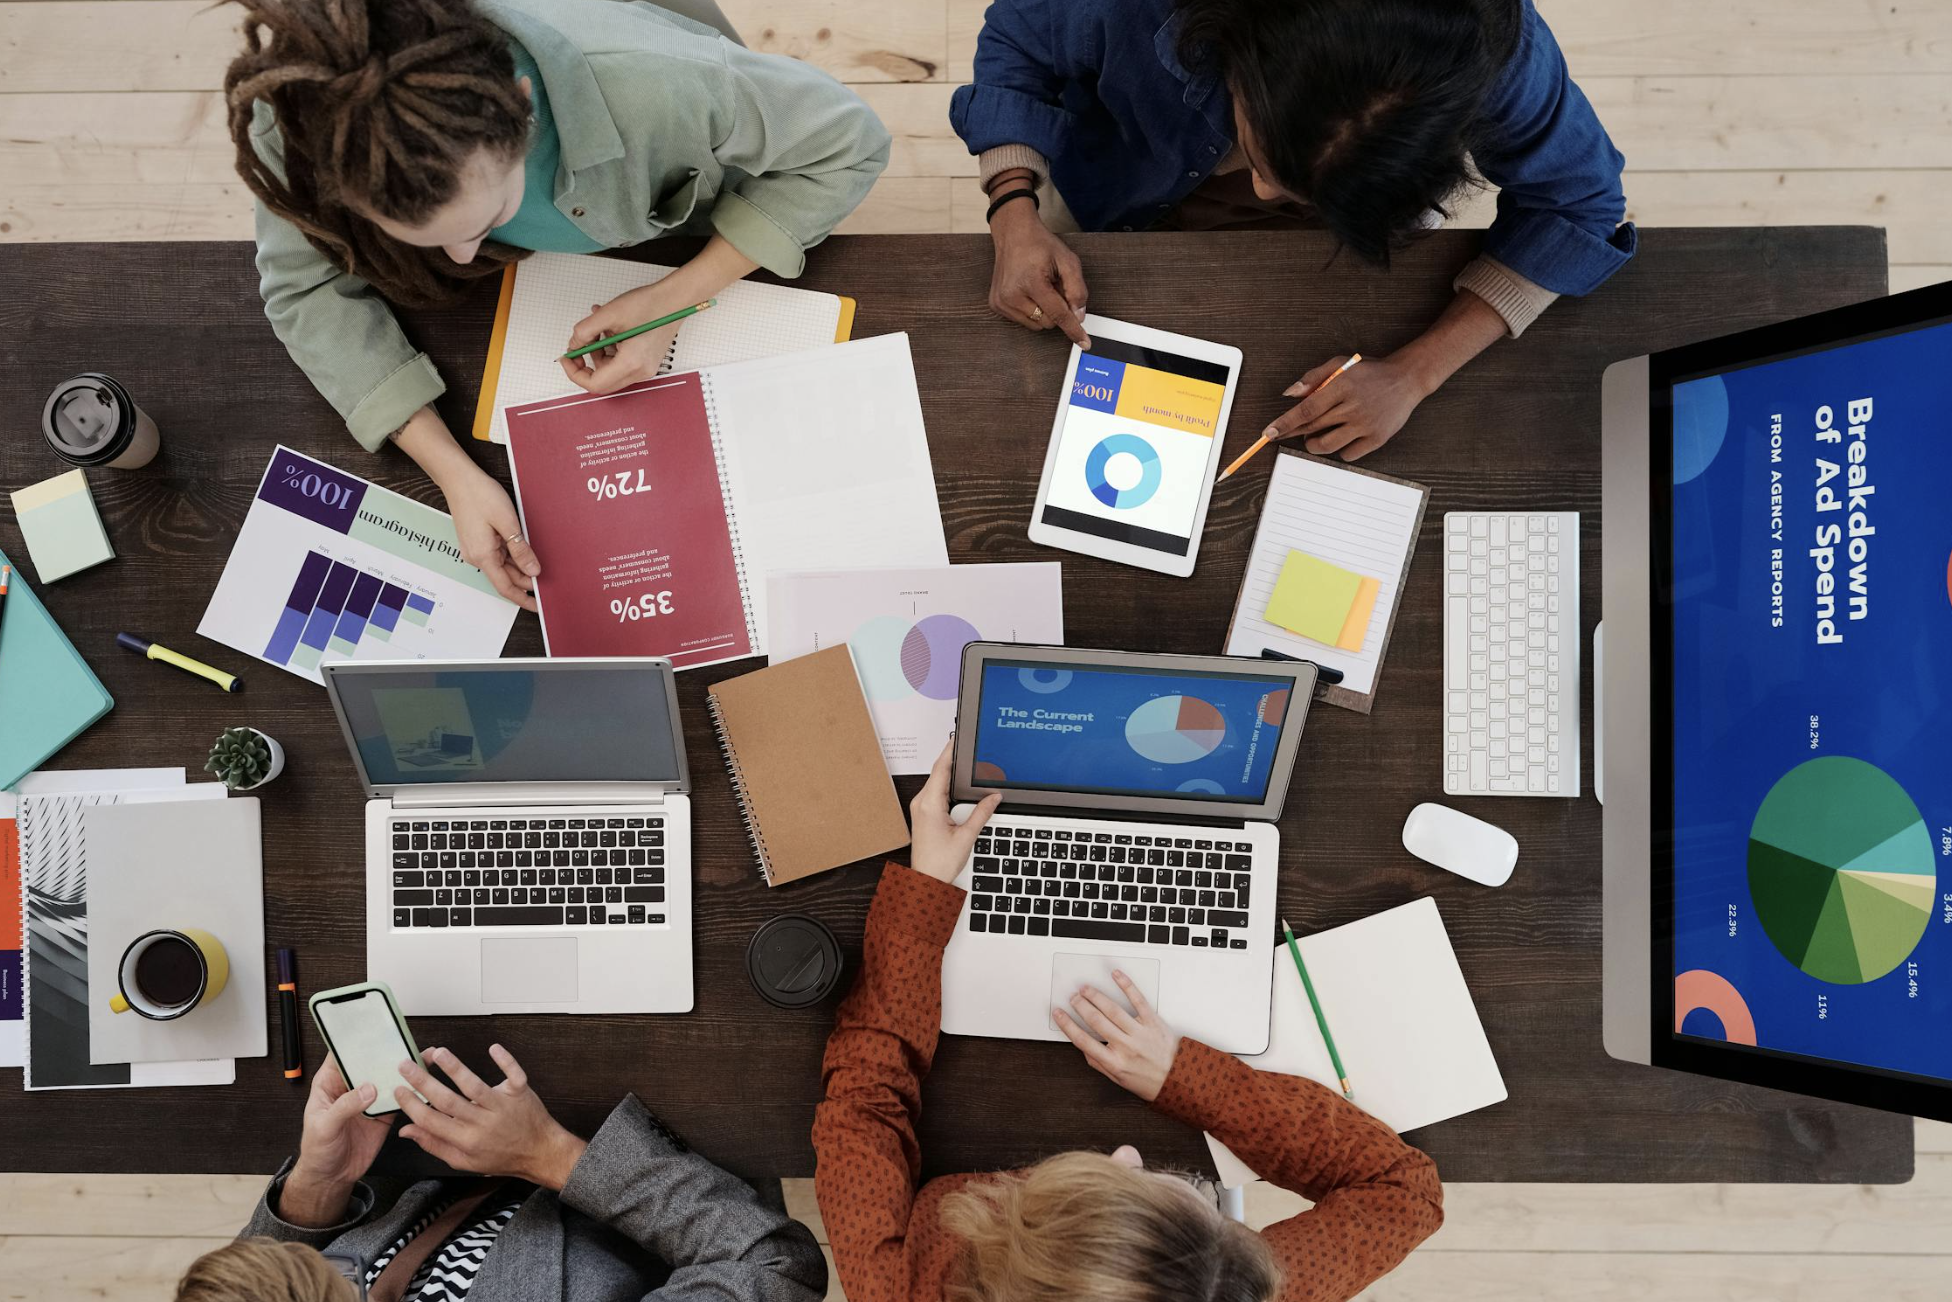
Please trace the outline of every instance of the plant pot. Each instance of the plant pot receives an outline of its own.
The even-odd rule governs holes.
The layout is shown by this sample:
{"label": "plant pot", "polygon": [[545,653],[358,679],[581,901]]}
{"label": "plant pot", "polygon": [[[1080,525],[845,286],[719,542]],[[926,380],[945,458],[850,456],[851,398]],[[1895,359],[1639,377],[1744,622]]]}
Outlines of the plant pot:
{"label": "plant pot", "polygon": [[247,729],[254,733],[265,742],[270,754],[270,763],[265,776],[255,783],[245,786],[235,787],[231,789],[240,792],[256,790],[269,783],[281,774],[285,765],[285,754],[279,742],[255,727]]}

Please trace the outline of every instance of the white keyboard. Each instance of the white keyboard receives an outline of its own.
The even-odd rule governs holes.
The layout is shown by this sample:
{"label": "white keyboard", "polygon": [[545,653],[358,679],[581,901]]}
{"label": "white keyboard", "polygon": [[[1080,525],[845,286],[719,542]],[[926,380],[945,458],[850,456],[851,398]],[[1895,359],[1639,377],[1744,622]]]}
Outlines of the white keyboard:
{"label": "white keyboard", "polygon": [[1445,518],[1444,790],[1450,794],[1577,797],[1580,792],[1579,515],[1575,512],[1531,514],[1449,512]]}

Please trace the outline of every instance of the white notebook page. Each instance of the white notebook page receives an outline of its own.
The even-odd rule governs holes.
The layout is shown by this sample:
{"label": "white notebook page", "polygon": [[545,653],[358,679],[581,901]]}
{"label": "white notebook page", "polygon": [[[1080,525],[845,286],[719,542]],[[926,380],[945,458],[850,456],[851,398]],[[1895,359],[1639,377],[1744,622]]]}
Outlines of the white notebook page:
{"label": "white notebook page", "polygon": [[[1434,899],[1424,898],[1297,941],[1358,1106],[1399,1132],[1413,1130],[1503,1101],[1508,1093]],[[1254,1068],[1310,1078],[1339,1091],[1339,1081],[1286,943],[1278,943],[1274,955],[1270,1050],[1241,1059]],[[1224,1185],[1238,1186],[1256,1175],[1211,1134],[1207,1141]]]}
{"label": "white notebook page", "polygon": [[[1366,695],[1373,690],[1408,553],[1413,550],[1422,490],[1300,457],[1280,454],[1275,460],[1259,529],[1243,583],[1238,614],[1224,650],[1231,655],[1258,656],[1263,649],[1272,649],[1342,670],[1346,690]],[[1299,550],[1353,572],[1380,580],[1377,599],[1360,651],[1351,652],[1306,638],[1267,622],[1263,615],[1290,549]]]}
{"label": "white notebook page", "polygon": [[768,574],[779,571],[948,565],[948,559],[928,446],[906,334],[892,334],[794,354],[710,368],[703,375],[731,491],[759,641],[754,653],[767,651],[765,597]]}
{"label": "white notebook page", "polygon": [[[498,444],[508,441],[503,408],[576,392],[557,363],[574,328],[593,308],[627,291],[662,280],[674,268],[585,255],[539,252],[518,264],[497,384],[491,438]],[[717,294],[717,306],[681,323],[673,356],[662,370],[689,370],[822,346],[834,342],[842,308],[839,296],[741,280]]]}

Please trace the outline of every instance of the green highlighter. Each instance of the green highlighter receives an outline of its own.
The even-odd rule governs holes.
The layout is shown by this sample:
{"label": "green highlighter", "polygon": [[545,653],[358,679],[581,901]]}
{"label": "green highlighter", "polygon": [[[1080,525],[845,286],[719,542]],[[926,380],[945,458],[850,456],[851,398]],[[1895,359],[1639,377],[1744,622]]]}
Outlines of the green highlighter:
{"label": "green highlighter", "polygon": [[1299,951],[1293,931],[1283,918],[1281,923],[1287,947],[1299,974],[1345,1098],[1353,1102],[1353,1094],[1348,1077],[1315,990]]}

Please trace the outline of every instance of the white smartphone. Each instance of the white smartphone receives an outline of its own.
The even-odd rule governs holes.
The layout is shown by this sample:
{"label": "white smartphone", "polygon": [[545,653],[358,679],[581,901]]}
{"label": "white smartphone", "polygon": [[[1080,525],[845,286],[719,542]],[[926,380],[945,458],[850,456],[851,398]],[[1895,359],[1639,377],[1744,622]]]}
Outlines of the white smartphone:
{"label": "white smartphone", "polygon": [[1243,359],[1239,349],[1088,314],[1083,324],[1093,343],[1089,352],[1073,346],[1028,532],[1031,541],[1182,577],[1192,575]]}
{"label": "white smartphone", "polygon": [[[399,1064],[406,1059],[424,1067],[419,1051],[386,983],[367,982],[315,993],[308,1002],[312,1016],[349,1089],[370,1082],[376,1086],[377,1096],[364,1115],[377,1117],[400,1110],[394,1090],[408,1084],[399,1072]],[[416,1097],[426,1100],[416,1089]]]}

